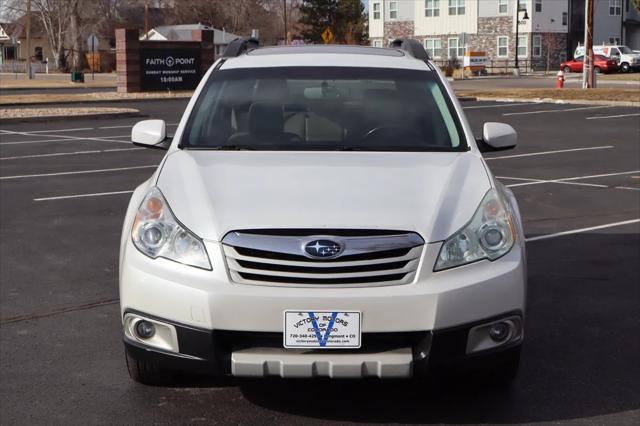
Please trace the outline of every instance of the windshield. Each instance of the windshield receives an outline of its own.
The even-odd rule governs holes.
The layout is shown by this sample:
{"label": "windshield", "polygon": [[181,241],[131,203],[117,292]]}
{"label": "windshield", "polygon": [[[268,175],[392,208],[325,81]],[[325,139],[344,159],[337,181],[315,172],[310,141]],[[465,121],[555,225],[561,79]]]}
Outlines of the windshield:
{"label": "windshield", "polygon": [[199,96],[182,138],[181,147],[201,149],[300,150],[426,151],[461,151],[467,149],[460,124],[455,117],[453,106],[432,71],[424,71],[342,67],[281,67],[275,68],[216,70]]}
{"label": "windshield", "polygon": [[633,52],[629,47],[625,46],[618,46],[619,49],[622,54],[632,54]]}

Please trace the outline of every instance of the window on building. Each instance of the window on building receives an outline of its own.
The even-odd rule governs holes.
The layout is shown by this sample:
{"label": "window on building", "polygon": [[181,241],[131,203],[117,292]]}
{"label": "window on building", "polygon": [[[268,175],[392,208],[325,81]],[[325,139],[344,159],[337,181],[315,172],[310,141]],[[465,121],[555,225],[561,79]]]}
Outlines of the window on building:
{"label": "window on building", "polygon": [[380,18],[380,10],[381,4],[379,3],[373,3],[373,19],[375,20],[379,20]]}
{"label": "window on building", "polygon": [[568,14],[567,12],[563,12],[562,15],[562,25],[564,26],[568,25]]}
{"label": "window on building", "polygon": [[13,60],[17,59],[16,48],[13,46],[7,46],[6,48],[5,46],[4,59],[7,60]]}
{"label": "window on building", "polygon": [[497,47],[498,57],[507,57],[508,55],[508,37],[506,36],[499,36],[498,39],[497,43]]}
{"label": "window on building", "polygon": [[459,38],[448,38],[448,56],[450,59],[455,58],[464,57],[465,53],[465,48],[462,44]]}
{"label": "window on building", "polygon": [[424,45],[425,49],[431,58],[440,58],[442,54],[442,50],[441,41],[440,39],[426,39],[424,43]]}
{"label": "window on building", "polygon": [[532,40],[532,56],[535,57],[541,57],[542,53],[541,48],[541,35],[533,35]]}
{"label": "window on building", "polygon": [[542,12],[542,0],[535,0],[535,12]]}
{"label": "window on building", "polygon": [[397,19],[398,17],[398,4],[395,0],[394,2],[389,2],[389,19]]}
{"label": "window on building", "polygon": [[379,48],[383,47],[382,42],[382,40],[377,39],[372,41],[372,45],[373,47],[377,47]]}
{"label": "window on building", "polygon": [[439,14],[440,0],[425,0],[425,16],[428,17],[435,17],[439,16]]}
{"label": "window on building", "polygon": [[449,15],[464,15],[465,13],[465,0],[449,0],[448,6],[449,5],[448,9]]}
{"label": "window on building", "polygon": [[609,43],[613,45],[617,45],[621,44],[621,41],[619,37],[609,37]]}
{"label": "window on building", "polygon": [[517,50],[518,57],[527,57],[528,45],[528,37],[529,36],[525,35],[523,36],[519,36],[518,39],[518,52]]}
{"label": "window on building", "polygon": [[498,9],[499,14],[507,14],[508,12],[508,0],[499,0]]}
{"label": "window on building", "polygon": [[38,46],[34,48],[34,55],[36,60],[42,62],[43,60],[43,48]]}
{"label": "window on building", "polygon": [[609,0],[609,14],[612,16],[620,16],[621,14],[621,1],[623,0]]}

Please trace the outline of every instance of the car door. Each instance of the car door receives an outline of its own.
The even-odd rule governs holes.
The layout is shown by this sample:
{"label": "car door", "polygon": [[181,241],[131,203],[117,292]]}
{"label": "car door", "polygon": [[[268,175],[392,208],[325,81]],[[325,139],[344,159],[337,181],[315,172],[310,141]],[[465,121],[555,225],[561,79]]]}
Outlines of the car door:
{"label": "car door", "polygon": [[583,70],[583,56],[579,56],[579,57],[574,58],[574,60],[570,62],[570,67],[572,72],[582,72]]}

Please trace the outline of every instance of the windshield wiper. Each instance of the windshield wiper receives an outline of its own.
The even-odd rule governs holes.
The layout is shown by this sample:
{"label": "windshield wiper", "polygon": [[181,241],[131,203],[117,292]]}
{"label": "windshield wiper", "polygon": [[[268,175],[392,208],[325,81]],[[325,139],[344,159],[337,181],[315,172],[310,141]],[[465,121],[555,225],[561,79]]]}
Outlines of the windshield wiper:
{"label": "windshield wiper", "polygon": [[253,150],[253,148],[247,146],[237,145],[218,145],[220,146],[202,147],[202,149],[211,150],[232,151]]}

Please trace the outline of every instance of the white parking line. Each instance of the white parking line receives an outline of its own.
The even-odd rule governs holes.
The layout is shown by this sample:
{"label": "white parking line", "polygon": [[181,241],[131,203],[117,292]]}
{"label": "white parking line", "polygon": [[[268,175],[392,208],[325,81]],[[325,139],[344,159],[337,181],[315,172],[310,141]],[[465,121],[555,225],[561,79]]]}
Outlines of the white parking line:
{"label": "white parking line", "polygon": [[[499,179],[513,180],[529,182],[536,183],[555,183],[567,185],[586,186],[590,187],[609,188],[609,185],[597,184],[593,184],[581,182],[557,182],[545,180],[524,178],[508,177],[496,177]],[[524,186],[519,184],[511,184],[505,186],[509,187],[518,186]]]}
{"label": "white parking line", "polygon": [[569,149],[562,150],[546,151],[538,152],[521,154],[511,155],[495,157],[485,158],[486,161],[502,159],[525,157],[543,155],[548,155],[553,154],[570,152],[591,150],[608,149],[614,148],[614,146],[598,146],[596,147],[592,147]]}
{"label": "white parking line", "polygon": [[[72,132],[94,130],[103,130],[123,128],[132,128],[134,124],[130,125],[110,126],[87,128],[89,127],[83,128],[59,129],[41,130],[24,132],[7,130],[0,130],[1,133],[8,134],[16,134],[27,135],[32,134],[35,136],[39,133],[49,133],[68,132]],[[178,126],[180,123],[169,123],[165,126]]]}
{"label": "white parking line", "polygon": [[61,176],[67,175],[88,174],[108,172],[140,169],[149,168],[155,168],[159,165],[145,165],[143,166],[123,167],[119,168],[103,169],[88,170],[65,172],[38,174],[25,175],[5,176],[0,177],[0,180],[10,180],[28,178],[42,177]]}
{"label": "white parking line", "polygon": [[633,114],[611,115],[612,116],[600,116],[588,117],[585,119],[589,120],[606,119],[616,118],[631,117],[636,116],[640,116],[640,113],[635,113]]}
{"label": "white parking line", "polygon": [[505,116],[521,115],[534,114],[550,113],[565,112],[593,109],[610,108],[610,106],[594,106],[590,107],[584,107],[564,109],[552,110],[543,110],[523,112],[509,113],[505,113],[501,115]]}
{"label": "white parking line", "polygon": [[42,154],[28,155],[8,157],[1,157],[0,160],[12,160],[21,159],[36,158],[47,157],[66,156],[71,155],[94,154],[105,153],[126,151],[139,150],[143,150],[146,148],[121,148],[119,149],[95,150],[70,152],[54,153]]}
{"label": "white parking line", "polygon": [[41,130],[25,132],[21,132],[6,130],[0,130],[4,133],[9,134],[28,134],[47,133],[68,132],[83,131],[90,130],[94,130],[94,128],[73,128],[71,129],[59,129],[45,130]]}
{"label": "white parking line", "polygon": [[563,236],[603,229],[620,226],[636,223],[640,222],[640,219],[634,219],[630,220],[612,223],[596,226],[576,229],[550,234],[527,238],[524,241],[529,242],[547,239]]}
{"label": "white parking line", "polygon": [[604,187],[610,188],[606,185],[594,184],[590,184],[582,182],[572,182],[578,180],[589,179],[603,177],[617,176],[631,174],[640,173],[640,169],[635,171],[630,171],[626,172],[591,175],[548,180],[538,179],[539,180],[533,179],[512,177],[496,176],[496,178],[500,179],[523,180],[527,182],[507,185],[507,187],[515,187],[549,183],[572,184],[585,186]]}
{"label": "white parking line", "polygon": [[494,108],[500,108],[504,107],[521,106],[536,105],[540,104],[535,102],[534,103],[530,103],[522,102],[520,103],[510,103],[499,105],[483,105],[473,106],[463,107],[463,109],[475,109]]}
{"label": "white parking line", "polygon": [[79,198],[89,197],[106,196],[113,195],[126,194],[133,193],[133,190],[126,190],[124,191],[107,192],[99,193],[79,194],[75,195],[61,196],[51,197],[39,198],[35,198],[34,201],[46,201],[66,199]]}
{"label": "white parking line", "polygon": [[[67,136],[63,136],[51,135],[41,135],[50,137],[59,138],[57,141],[71,141],[75,140],[86,141],[97,141],[119,143],[131,143],[130,141],[126,141],[114,140],[116,138],[121,138],[130,137],[130,135],[116,136],[109,136],[100,138],[90,137]],[[4,142],[0,142],[0,145],[15,145],[29,143],[40,143],[44,141],[42,140],[38,141],[24,141]],[[20,135],[29,136],[37,136],[24,133]],[[54,142],[57,140],[49,140],[49,142]],[[19,134],[18,132],[13,134]]]}

